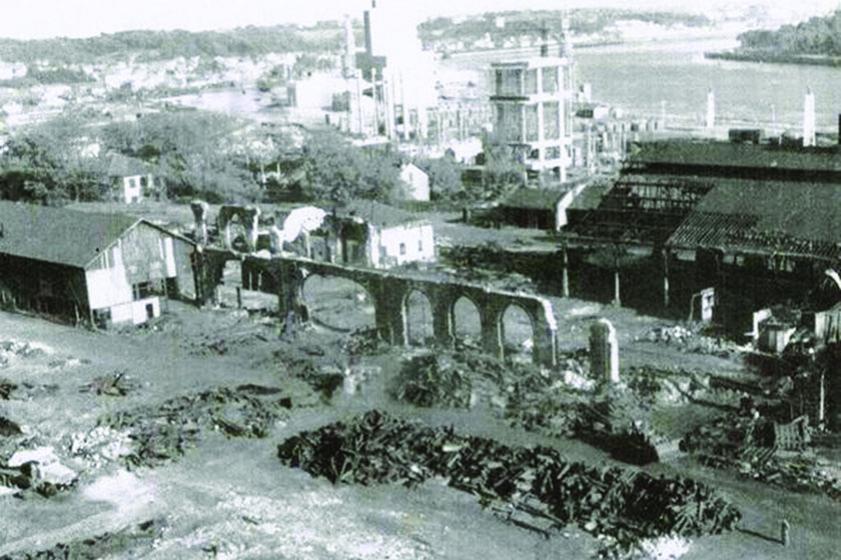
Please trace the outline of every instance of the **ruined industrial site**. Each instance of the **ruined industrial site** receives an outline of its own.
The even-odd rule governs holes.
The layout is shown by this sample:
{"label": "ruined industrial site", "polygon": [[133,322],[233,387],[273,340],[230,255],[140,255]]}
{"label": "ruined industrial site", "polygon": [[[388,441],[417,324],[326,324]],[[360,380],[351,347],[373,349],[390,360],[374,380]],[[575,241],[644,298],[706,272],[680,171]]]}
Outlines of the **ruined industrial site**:
{"label": "ruined industrial site", "polygon": [[712,560],[835,559],[841,557],[841,71],[841,9],[824,0],[688,3],[570,2],[486,0],[409,6],[397,0],[290,3],[244,0],[233,6],[154,0],[133,10],[99,3],[95,19],[79,17],[96,2],[36,0],[0,23],[0,560],[71,559],[507,560],[511,559]]}

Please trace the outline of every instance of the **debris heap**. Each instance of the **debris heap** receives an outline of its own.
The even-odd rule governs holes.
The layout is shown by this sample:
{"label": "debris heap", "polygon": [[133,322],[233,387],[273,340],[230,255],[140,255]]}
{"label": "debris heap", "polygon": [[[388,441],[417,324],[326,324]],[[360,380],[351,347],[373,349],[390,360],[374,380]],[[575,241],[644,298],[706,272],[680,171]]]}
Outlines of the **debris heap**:
{"label": "debris heap", "polygon": [[472,400],[472,384],[470,372],[456,360],[430,353],[408,357],[403,363],[400,373],[393,389],[393,396],[398,400],[422,407],[440,406],[458,408],[469,408]]}
{"label": "debris heap", "polygon": [[65,543],[60,543],[50,548],[34,552],[18,552],[2,556],[0,560],[26,560],[89,559],[107,557],[136,550],[140,547],[151,547],[156,539],[160,538],[166,526],[163,520],[149,520],[134,527],[130,527],[114,532],[108,532],[89,538],[81,538]]}
{"label": "debris heap", "polygon": [[278,396],[279,390],[251,385],[246,385],[235,388],[217,388],[196,394],[173,398],[157,406],[119,412],[101,418],[99,424],[117,430],[128,430],[133,444],[133,452],[125,457],[131,466],[154,466],[176,458],[195,445],[204,429],[210,429],[220,431],[229,437],[263,438],[267,436],[273,424],[284,416],[286,410],[292,407],[291,398]]}
{"label": "debris heap", "polygon": [[753,417],[740,414],[723,415],[711,423],[697,428],[685,436],[680,443],[680,450],[693,454],[702,464],[710,467],[735,471],[743,476],[796,492],[823,493],[836,500],[841,500],[841,479],[834,476],[828,462],[820,460],[808,451],[794,452],[781,452],[781,448],[786,447],[785,442],[780,441],[779,434],[785,426],[762,417]]}
{"label": "debris heap", "polygon": [[595,535],[605,535],[621,548],[630,549],[641,539],[670,535],[694,536],[719,533],[733,528],[740,517],[738,510],[706,486],[685,478],[656,478],[644,472],[614,468],[599,468],[565,460],[556,450],[544,447],[509,447],[485,438],[457,435],[451,427],[429,428],[376,411],[371,411],[347,423],[338,422],[288,439],[278,447],[279,458],[285,464],[334,482],[365,485],[395,483],[413,486],[433,477],[445,477],[449,485],[477,496],[484,506],[502,505],[558,528],[573,523]]}

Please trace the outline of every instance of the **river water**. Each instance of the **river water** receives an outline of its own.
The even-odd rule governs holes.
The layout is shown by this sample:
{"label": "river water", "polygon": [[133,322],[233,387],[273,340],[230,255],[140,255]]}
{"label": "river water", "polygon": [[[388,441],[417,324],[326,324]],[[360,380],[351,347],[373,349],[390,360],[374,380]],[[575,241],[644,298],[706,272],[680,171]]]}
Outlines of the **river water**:
{"label": "river water", "polygon": [[[705,113],[707,89],[711,87],[715,90],[719,122],[747,125],[760,125],[771,131],[775,122],[777,132],[787,127],[799,129],[802,121],[803,99],[807,87],[811,87],[816,97],[816,122],[819,130],[836,131],[841,105],[841,69],[821,66],[788,65],[710,60],[704,59],[704,52],[731,48],[739,44],[732,38],[686,41],[651,42],[632,45],[617,45],[579,49],[575,56],[577,81],[591,83],[594,99],[619,107],[631,114],[660,117],[664,104],[669,122],[688,125],[701,124]],[[494,53],[482,53],[457,57],[444,61],[445,68],[455,72],[471,72],[479,84],[487,84],[485,72],[491,61],[511,56]]]}

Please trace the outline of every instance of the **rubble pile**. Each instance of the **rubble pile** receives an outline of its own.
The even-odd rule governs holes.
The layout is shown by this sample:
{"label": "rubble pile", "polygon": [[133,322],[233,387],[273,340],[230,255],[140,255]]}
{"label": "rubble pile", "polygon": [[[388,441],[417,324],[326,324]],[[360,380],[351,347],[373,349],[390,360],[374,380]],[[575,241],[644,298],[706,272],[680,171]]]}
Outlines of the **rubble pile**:
{"label": "rubble pile", "polygon": [[98,426],[88,432],[79,432],[67,436],[63,442],[69,454],[75,459],[84,463],[89,470],[98,470],[114,461],[132,453],[132,441],[128,430],[118,431],[106,426]]}
{"label": "rubble pile", "polygon": [[1,556],[0,560],[37,560],[90,559],[110,557],[121,553],[125,553],[143,546],[151,547],[155,541],[161,537],[166,526],[164,520],[150,520],[133,527],[129,527],[116,532],[108,532],[89,538],[82,538],[66,543],[60,543],[50,548],[34,552],[18,552]]}
{"label": "rubble pile", "polygon": [[301,358],[288,358],[284,360],[285,370],[291,373],[294,377],[303,381],[316,393],[320,396],[321,402],[329,402],[337,390],[343,386],[346,377],[343,369],[334,364],[326,364],[322,365],[307,357]]}
{"label": "rubble pile", "polygon": [[98,376],[91,381],[80,388],[80,392],[93,393],[97,395],[116,396],[125,396],[139,387],[138,383],[128,376],[126,370],[121,370],[102,376]]}
{"label": "rubble pile", "polygon": [[688,352],[702,354],[713,355],[726,358],[744,349],[736,344],[718,337],[707,336],[697,329],[694,330],[680,325],[662,326],[654,327],[646,333],[635,338],[636,342],[647,342],[668,344],[680,347]]}
{"label": "rubble pile", "polygon": [[40,447],[32,449],[21,449],[16,451],[4,462],[0,462],[0,491],[20,496],[29,491],[37,493],[45,497],[51,497],[74,486],[78,479],[77,473],[61,463],[52,447]]}
{"label": "rubble pile", "polygon": [[43,355],[47,353],[45,349],[40,345],[27,342],[23,342],[12,340],[0,340],[0,368],[8,366],[11,360],[18,357],[28,358]]}
{"label": "rubble pile", "polygon": [[740,518],[738,510],[706,486],[689,479],[656,477],[643,472],[614,468],[599,468],[565,460],[556,450],[543,447],[510,447],[485,438],[457,435],[451,427],[431,428],[389,416],[379,411],[371,411],[347,423],[340,422],[290,438],[278,446],[278,456],[283,463],[336,483],[373,484],[397,483],[409,486],[417,485],[432,477],[444,477],[450,486],[477,496],[484,506],[502,506],[535,519],[534,526],[546,525],[557,529],[573,522],[591,534],[607,536],[616,547],[627,550],[643,539],[671,535],[692,536],[718,533],[731,529]]}
{"label": "rubble pile", "polygon": [[133,451],[124,458],[130,466],[155,466],[177,458],[197,443],[203,430],[210,429],[221,432],[228,437],[262,438],[267,436],[274,423],[285,415],[285,411],[292,407],[292,401],[287,397],[279,397],[276,393],[254,385],[245,385],[235,389],[219,388],[192,395],[177,397],[166,401],[160,405],[113,413],[100,419],[99,424],[118,431],[127,430],[133,443]]}
{"label": "rubble pile", "polygon": [[365,329],[358,329],[352,332],[347,338],[343,349],[348,355],[355,356],[364,356],[377,355],[383,353],[387,347],[380,339],[379,335],[376,329],[370,328]]}
{"label": "rubble pile", "polygon": [[59,387],[55,384],[36,384],[25,382],[19,383],[13,382],[7,379],[0,379],[0,400],[10,400],[14,398],[18,400],[27,400],[41,396],[52,395],[58,392]]}
{"label": "rubble pile", "polygon": [[469,408],[473,399],[471,375],[460,362],[449,357],[431,353],[411,356],[404,360],[398,377],[392,389],[392,396],[398,400],[422,407],[431,407],[435,406],[459,408]]}
{"label": "rubble pile", "polygon": [[796,492],[824,493],[834,499],[841,500],[841,479],[834,475],[826,462],[822,462],[807,450],[782,452],[775,438],[775,432],[779,432],[779,425],[765,418],[736,414],[721,416],[711,424],[698,427],[683,438],[680,443],[680,450],[692,454],[703,464],[710,467],[735,471],[743,476]]}

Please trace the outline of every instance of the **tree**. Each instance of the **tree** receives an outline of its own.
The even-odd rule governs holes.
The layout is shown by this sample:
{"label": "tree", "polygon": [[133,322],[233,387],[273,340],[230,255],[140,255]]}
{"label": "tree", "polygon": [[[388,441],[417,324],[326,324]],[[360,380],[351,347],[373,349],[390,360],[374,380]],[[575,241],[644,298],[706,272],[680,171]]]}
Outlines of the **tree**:
{"label": "tree", "polygon": [[0,171],[2,178],[2,193],[3,198],[55,203],[67,200],[98,200],[108,185],[107,170],[99,159],[84,154],[84,146],[92,141],[86,134],[83,120],[73,113],[61,115],[43,123],[16,131],[7,143]]}
{"label": "tree", "polygon": [[512,148],[499,142],[493,138],[486,138],[484,144],[483,192],[474,194],[473,198],[488,200],[499,200],[514,190],[526,184],[526,169],[524,164],[520,161]]}
{"label": "tree", "polygon": [[354,146],[344,137],[334,131],[316,131],[310,133],[305,144],[305,158],[310,161],[304,193],[313,199],[341,203],[357,198],[387,201],[393,197],[401,186],[399,171],[399,158],[389,150],[367,150]]}
{"label": "tree", "polygon": [[417,163],[429,176],[430,184],[430,189],[434,198],[439,199],[450,199],[450,200],[462,198],[466,195],[462,181],[462,166],[451,157],[446,156],[441,158],[423,160]]}

